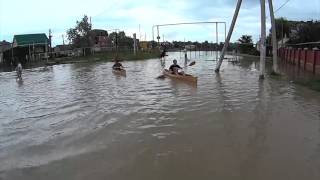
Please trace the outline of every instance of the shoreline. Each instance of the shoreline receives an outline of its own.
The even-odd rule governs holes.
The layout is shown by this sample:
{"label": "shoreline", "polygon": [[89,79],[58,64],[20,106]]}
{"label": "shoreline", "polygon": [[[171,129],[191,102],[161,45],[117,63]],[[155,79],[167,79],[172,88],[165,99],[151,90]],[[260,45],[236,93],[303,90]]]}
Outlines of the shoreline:
{"label": "shoreline", "polygon": [[[49,59],[48,61],[42,60],[44,61],[30,62],[24,65],[24,69],[28,69],[32,68],[50,66],[62,64],[71,64],[84,63],[105,62],[112,62],[115,56],[115,52],[100,52],[92,55],[75,57],[64,57]],[[120,61],[131,61],[144,60],[156,58],[159,58],[160,54],[160,52],[156,51],[144,52],[140,51],[136,53],[136,55],[132,54],[134,53],[130,51],[127,51],[123,52],[118,52],[118,57]],[[15,70],[15,67],[3,65],[0,65],[0,72],[11,72]]]}
{"label": "shoreline", "polygon": [[[92,55],[77,57],[65,57],[52,59],[45,63],[45,65],[49,65],[66,64],[82,63],[97,62],[112,62],[115,56],[116,56],[114,52],[104,52],[100,53],[96,53]],[[117,55],[120,61],[128,61],[143,60],[155,58],[158,58],[160,53],[155,51],[153,52],[141,52],[141,51],[136,53],[136,55],[135,55],[131,52],[119,52],[118,55]]]}

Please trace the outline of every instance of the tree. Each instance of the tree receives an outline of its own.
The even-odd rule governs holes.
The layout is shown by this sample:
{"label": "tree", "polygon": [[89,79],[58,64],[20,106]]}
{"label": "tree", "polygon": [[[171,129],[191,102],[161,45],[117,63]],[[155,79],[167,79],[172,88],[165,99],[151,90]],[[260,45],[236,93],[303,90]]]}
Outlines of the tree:
{"label": "tree", "polygon": [[290,38],[290,43],[294,44],[299,43],[313,42],[320,41],[320,22],[315,21],[309,21],[307,22],[301,22],[296,24],[295,29],[291,35]]}
{"label": "tree", "polygon": [[292,26],[291,22],[286,19],[282,17],[280,18],[275,19],[276,23],[276,25],[277,39],[281,39],[285,37],[289,37],[290,33],[291,26]]}
{"label": "tree", "polygon": [[92,46],[93,42],[93,41],[90,37],[89,32],[91,31],[92,25],[89,23],[87,15],[84,15],[84,16],[81,21],[77,21],[76,24],[75,28],[71,28],[68,30],[67,31],[68,40],[76,47],[88,47]]}
{"label": "tree", "polygon": [[240,39],[238,39],[238,42],[242,44],[253,44],[252,36],[248,35],[242,35]]}
{"label": "tree", "polygon": [[132,48],[133,46],[133,38],[126,36],[125,32],[123,31],[119,31],[121,32],[116,33],[118,32],[113,32],[109,34],[109,38],[114,42],[114,45],[117,45],[119,47]]}
{"label": "tree", "polygon": [[243,53],[248,54],[252,52],[254,48],[253,43],[252,36],[248,35],[242,35],[240,39],[238,39],[239,47],[241,53]]}

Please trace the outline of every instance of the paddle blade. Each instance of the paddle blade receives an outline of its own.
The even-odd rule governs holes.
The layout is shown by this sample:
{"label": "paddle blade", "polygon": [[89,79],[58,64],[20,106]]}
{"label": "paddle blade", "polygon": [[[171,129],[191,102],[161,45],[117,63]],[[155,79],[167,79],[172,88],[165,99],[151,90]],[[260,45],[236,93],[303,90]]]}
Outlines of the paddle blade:
{"label": "paddle blade", "polygon": [[194,61],[190,63],[189,66],[192,66],[196,64],[196,62]]}

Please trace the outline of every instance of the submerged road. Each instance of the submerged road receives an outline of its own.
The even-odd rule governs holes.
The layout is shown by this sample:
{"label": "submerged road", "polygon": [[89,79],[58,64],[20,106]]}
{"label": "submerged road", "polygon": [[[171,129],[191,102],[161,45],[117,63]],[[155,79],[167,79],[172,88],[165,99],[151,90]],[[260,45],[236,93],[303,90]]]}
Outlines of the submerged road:
{"label": "submerged road", "polygon": [[[51,179],[85,180],[89,179],[136,180],[192,180],[196,179],[251,180],[320,180],[320,93],[291,83],[284,79],[267,77],[263,82],[259,81],[259,63],[251,60],[243,60],[239,63],[223,62],[220,74],[214,74],[215,61],[209,61],[213,56],[199,56],[195,66],[187,67],[184,71],[198,76],[198,86],[169,79],[160,80],[155,78],[161,73],[161,62],[157,59],[142,61],[122,62],[127,69],[127,77],[113,75],[111,69],[112,63],[94,63],[59,65],[50,67],[46,70],[39,68],[25,70],[23,74],[23,82],[16,82],[14,72],[0,73],[0,179],[22,179],[26,180]],[[182,65],[179,53],[170,53],[167,59],[177,58]],[[172,62],[168,60],[164,66],[168,67]]]}

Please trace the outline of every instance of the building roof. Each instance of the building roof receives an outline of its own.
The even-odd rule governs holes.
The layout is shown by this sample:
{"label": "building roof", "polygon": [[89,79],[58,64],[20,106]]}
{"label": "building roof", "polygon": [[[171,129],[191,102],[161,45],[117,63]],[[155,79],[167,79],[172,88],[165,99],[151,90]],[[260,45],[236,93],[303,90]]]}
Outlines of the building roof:
{"label": "building roof", "polygon": [[13,46],[15,47],[20,46],[24,46],[40,44],[45,44],[50,43],[47,41],[49,41],[45,33],[41,33],[37,34],[30,34],[14,35],[13,42]]}
{"label": "building roof", "polygon": [[0,41],[0,52],[3,52],[11,48],[11,43],[4,40],[2,41]]}
{"label": "building roof", "polygon": [[90,31],[90,34],[94,36],[108,36],[108,32],[106,30],[98,29],[94,29]]}
{"label": "building roof", "polygon": [[57,45],[54,49],[54,51],[63,51],[72,50],[72,45],[68,45],[70,44],[66,45]]}

